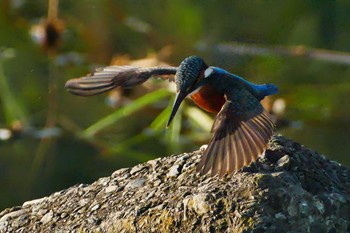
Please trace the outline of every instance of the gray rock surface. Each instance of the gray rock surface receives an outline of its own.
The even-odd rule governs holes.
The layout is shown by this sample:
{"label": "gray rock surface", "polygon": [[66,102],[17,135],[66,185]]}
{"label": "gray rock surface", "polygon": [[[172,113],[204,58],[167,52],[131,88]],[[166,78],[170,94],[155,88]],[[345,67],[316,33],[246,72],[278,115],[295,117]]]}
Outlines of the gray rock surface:
{"label": "gray rock surface", "polygon": [[350,232],[350,171],[338,163],[331,161],[299,144],[280,136],[275,136],[270,143],[270,149],[258,161],[223,179],[217,177],[201,176],[195,172],[195,167],[199,160],[202,151],[198,151],[156,159],[133,167],[118,170],[109,177],[102,178],[89,185],[81,184],[55,193],[47,197],[26,202],[21,206],[6,209],[0,213],[0,232],[256,232]]}

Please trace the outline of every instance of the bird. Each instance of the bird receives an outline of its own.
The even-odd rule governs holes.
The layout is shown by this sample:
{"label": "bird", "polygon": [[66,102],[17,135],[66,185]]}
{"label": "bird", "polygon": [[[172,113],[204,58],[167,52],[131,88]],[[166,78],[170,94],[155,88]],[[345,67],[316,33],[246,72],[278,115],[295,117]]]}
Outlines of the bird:
{"label": "bird", "polygon": [[73,94],[81,96],[90,96],[102,93],[118,87],[131,88],[144,82],[153,77],[168,75],[175,75],[176,95],[167,124],[167,128],[175,116],[178,109],[185,98],[190,97],[197,106],[208,112],[216,114],[214,122],[211,130],[212,136],[198,163],[196,171],[202,175],[209,174],[213,176],[217,175],[221,178],[227,175],[229,176],[243,167],[248,165],[254,161],[266,151],[269,141],[273,135],[275,126],[269,115],[260,102],[267,96],[278,93],[277,85],[271,84],[265,84],[259,85],[252,83],[237,75],[231,73],[221,68],[207,65],[201,57],[191,56],[184,59],[178,67],[145,67],[123,66],[110,66],[98,68],[92,73],[83,77],[68,80],[65,86],[67,90]]}

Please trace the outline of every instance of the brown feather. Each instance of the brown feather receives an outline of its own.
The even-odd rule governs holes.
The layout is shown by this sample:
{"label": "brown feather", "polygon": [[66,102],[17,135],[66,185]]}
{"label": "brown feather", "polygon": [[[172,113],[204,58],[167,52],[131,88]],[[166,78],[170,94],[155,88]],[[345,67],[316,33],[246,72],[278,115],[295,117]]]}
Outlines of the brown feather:
{"label": "brown feather", "polygon": [[247,139],[249,142],[250,146],[250,150],[252,158],[252,162],[253,161],[257,160],[255,159],[263,152],[259,149],[264,146],[262,144],[258,145],[259,140],[260,141],[258,137],[254,136],[256,135],[250,131],[250,128],[248,128],[246,123],[244,122],[243,121],[242,126],[246,133]]}
{"label": "brown feather", "polygon": [[228,143],[228,147],[230,150],[228,155],[229,157],[228,162],[229,160],[229,164],[227,165],[228,169],[227,168],[227,173],[230,174],[235,170],[236,156],[236,149],[234,144],[234,140],[236,140],[232,137],[227,137],[229,141]]}
{"label": "brown feather", "polygon": [[268,142],[272,136],[274,127],[273,123],[266,112],[264,112],[262,106],[255,109],[246,114],[237,114],[233,111],[228,111],[231,106],[230,103],[224,105],[224,106],[216,118],[212,128],[214,134],[207,148],[198,165],[197,170],[204,174],[210,172],[212,176],[218,174],[222,178],[226,173],[231,174],[236,170],[238,170],[244,166],[249,164],[254,161],[266,150]]}
{"label": "brown feather", "polygon": [[229,144],[229,137],[224,137],[226,138],[223,138],[221,143],[224,145],[222,145],[223,151],[222,155],[223,159],[219,175],[219,177],[222,177],[227,173],[229,161],[229,154],[230,152],[228,148]]}
{"label": "brown feather", "polygon": [[148,80],[151,76],[168,75],[174,75],[176,72],[176,67],[156,67],[144,68],[128,66],[107,66],[109,67],[100,68],[96,69],[95,72],[84,77],[68,80],[65,86],[69,92],[78,95],[85,96],[89,96],[99,94],[110,90],[116,87],[120,86],[125,88],[129,88],[140,84]]}

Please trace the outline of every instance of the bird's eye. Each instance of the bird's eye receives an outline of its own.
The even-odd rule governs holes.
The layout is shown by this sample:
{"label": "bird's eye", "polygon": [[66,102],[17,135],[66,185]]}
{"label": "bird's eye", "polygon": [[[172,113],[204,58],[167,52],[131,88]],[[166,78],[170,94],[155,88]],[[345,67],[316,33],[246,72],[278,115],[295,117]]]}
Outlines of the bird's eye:
{"label": "bird's eye", "polygon": [[213,72],[213,69],[211,68],[207,68],[204,73],[204,78],[206,78],[210,76]]}

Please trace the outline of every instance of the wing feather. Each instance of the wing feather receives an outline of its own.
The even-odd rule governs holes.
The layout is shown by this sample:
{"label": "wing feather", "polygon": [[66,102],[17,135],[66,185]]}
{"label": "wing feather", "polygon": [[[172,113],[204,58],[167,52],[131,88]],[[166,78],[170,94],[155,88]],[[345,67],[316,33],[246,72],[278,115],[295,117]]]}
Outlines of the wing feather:
{"label": "wing feather", "polygon": [[249,136],[245,130],[244,127],[241,126],[238,130],[240,132],[240,136],[244,152],[244,166],[249,165],[252,160],[253,152],[251,147],[255,146],[254,145],[250,140]]}
{"label": "wing feather", "polygon": [[[202,174],[205,173],[203,174],[210,172],[208,171],[212,170],[212,166],[214,165],[215,158],[211,156],[207,156],[205,160],[204,166]],[[218,144],[213,144],[212,146],[211,144],[209,148],[207,148],[208,152],[212,153],[211,154],[216,152],[217,151],[216,146],[217,148]]]}
{"label": "wing feather", "polygon": [[223,107],[216,118],[212,128],[213,136],[196,169],[203,174],[210,172],[212,176],[218,174],[222,178],[226,173],[230,174],[257,159],[266,149],[269,141],[273,134],[274,125],[268,114],[264,110],[259,101],[253,96],[249,94],[245,93],[244,99],[233,96],[227,95],[227,100]]}
{"label": "wing feather", "polygon": [[236,157],[237,159],[235,167],[235,170],[237,170],[242,166],[243,166],[244,161],[243,154],[244,152],[242,147],[241,139],[239,134],[239,130],[238,129],[234,132],[235,140],[232,142],[234,142],[236,147],[237,151]]}
{"label": "wing feather", "polygon": [[219,176],[222,177],[224,176],[228,169],[229,161],[229,152],[230,154],[229,145],[229,137],[225,137],[222,141],[223,152],[222,154],[223,160],[220,171]]}
{"label": "wing feather", "polygon": [[250,150],[252,158],[253,161],[257,160],[255,159],[263,152],[259,149],[263,147],[263,144],[257,144],[263,139],[258,137],[257,138],[256,134],[252,133],[250,128],[249,128],[245,122],[242,123],[242,128],[244,128],[245,134],[247,138],[248,142],[250,146]]}
{"label": "wing feather", "polygon": [[[228,169],[228,174],[232,174],[231,173],[236,170],[235,169],[236,160],[237,160],[235,155],[237,154],[236,145],[235,147],[234,139],[235,141],[234,137],[230,136],[232,137],[227,137],[228,139],[228,147],[230,150],[229,155],[228,153],[229,159],[228,158],[229,164],[227,165]],[[229,130],[232,132],[232,129]]]}
{"label": "wing feather", "polygon": [[127,66],[107,66],[109,67],[97,68],[94,73],[88,75],[80,78],[72,79],[67,81],[65,86],[69,92],[78,95],[85,96],[89,96],[99,94],[110,90],[116,87],[120,86],[125,88],[129,88],[140,84],[146,81],[153,76],[166,75],[175,75],[177,68],[175,67],[153,67],[147,68]]}

